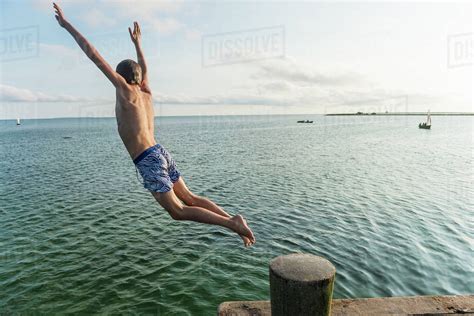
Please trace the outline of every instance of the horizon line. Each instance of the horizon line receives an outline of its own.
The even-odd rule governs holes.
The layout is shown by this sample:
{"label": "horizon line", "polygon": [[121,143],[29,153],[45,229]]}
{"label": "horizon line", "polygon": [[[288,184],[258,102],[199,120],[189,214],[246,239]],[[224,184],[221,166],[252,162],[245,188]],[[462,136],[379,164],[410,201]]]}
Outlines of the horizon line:
{"label": "horizon line", "polygon": [[[358,114],[359,112],[324,113],[291,113],[259,114],[208,114],[202,115],[198,114],[178,115],[155,115],[154,118],[161,117],[202,117],[225,116],[270,116],[301,115],[333,116],[339,116],[348,115],[359,116],[382,115],[427,115],[427,112],[360,112],[363,114]],[[117,118],[114,116],[60,116],[56,117],[47,117],[27,118],[23,118],[19,117],[19,119],[24,120],[57,119],[90,119],[113,118]],[[445,112],[439,111],[437,112],[430,112],[431,115],[438,115],[436,116],[447,115],[445,116],[455,115],[474,116],[474,112]],[[18,118],[0,118],[0,121],[4,121],[17,120]]]}

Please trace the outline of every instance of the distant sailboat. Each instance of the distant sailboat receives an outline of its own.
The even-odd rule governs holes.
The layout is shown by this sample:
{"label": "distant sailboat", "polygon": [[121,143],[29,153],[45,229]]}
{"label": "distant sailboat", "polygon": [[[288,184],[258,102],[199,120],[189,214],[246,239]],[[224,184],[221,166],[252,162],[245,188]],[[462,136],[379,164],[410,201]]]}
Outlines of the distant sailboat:
{"label": "distant sailboat", "polygon": [[431,115],[429,110],[428,109],[427,117],[427,121],[422,123],[419,123],[419,128],[422,129],[430,129],[431,127]]}
{"label": "distant sailboat", "polygon": [[20,118],[17,118],[16,123],[17,126],[21,125]]}

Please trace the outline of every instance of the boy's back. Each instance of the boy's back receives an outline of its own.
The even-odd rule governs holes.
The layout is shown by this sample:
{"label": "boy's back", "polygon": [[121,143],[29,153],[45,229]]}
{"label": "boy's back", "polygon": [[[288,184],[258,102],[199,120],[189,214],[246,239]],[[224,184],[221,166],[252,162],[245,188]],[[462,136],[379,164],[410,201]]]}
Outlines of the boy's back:
{"label": "boy's back", "polygon": [[142,86],[128,84],[125,86],[118,86],[116,89],[116,103],[115,110],[118,132],[124,144],[132,159],[135,158],[146,149],[156,144],[154,137],[154,113],[152,101],[152,96],[148,89],[143,89]]}

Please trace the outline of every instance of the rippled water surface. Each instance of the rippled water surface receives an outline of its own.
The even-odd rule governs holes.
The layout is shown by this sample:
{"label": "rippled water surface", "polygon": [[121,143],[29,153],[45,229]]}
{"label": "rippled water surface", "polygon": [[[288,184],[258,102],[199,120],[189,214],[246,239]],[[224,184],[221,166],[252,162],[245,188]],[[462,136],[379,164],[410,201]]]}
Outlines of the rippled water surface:
{"label": "rippled water surface", "polygon": [[[173,221],[137,180],[134,168],[117,134],[114,119],[77,119],[25,120],[19,128],[14,121],[0,121],[0,313],[126,313],[171,315],[214,315],[219,303],[230,300],[264,300],[269,298],[268,261],[276,255],[301,252],[325,256],[337,267],[335,294],[336,298],[413,295],[474,293],[473,254],[473,117],[433,117],[433,130],[419,130],[417,124],[423,117],[343,117],[249,116],[243,117],[204,117],[156,118],[157,139],[172,153],[190,189],[213,199],[231,213],[241,213],[246,216],[258,239],[254,248],[245,249],[238,238],[224,229],[194,223]],[[314,119],[314,124],[296,124],[297,119]]]}

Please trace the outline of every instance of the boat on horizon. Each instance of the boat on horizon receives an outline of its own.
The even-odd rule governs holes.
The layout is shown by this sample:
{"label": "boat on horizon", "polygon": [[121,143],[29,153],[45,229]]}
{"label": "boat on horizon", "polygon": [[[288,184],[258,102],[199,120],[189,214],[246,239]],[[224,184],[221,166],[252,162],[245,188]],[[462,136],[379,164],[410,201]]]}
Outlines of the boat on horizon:
{"label": "boat on horizon", "polygon": [[20,118],[17,118],[16,123],[17,126],[21,125]]}
{"label": "boat on horizon", "polygon": [[311,121],[309,120],[300,120],[296,122],[299,123],[313,123],[312,119]]}
{"label": "boat on horizon", "polygon": [[419,123],[419,128],[422,129],[431,129],[431,117],[430,112],[428,109],[427,117],[427,121],[425,122]]}

